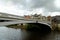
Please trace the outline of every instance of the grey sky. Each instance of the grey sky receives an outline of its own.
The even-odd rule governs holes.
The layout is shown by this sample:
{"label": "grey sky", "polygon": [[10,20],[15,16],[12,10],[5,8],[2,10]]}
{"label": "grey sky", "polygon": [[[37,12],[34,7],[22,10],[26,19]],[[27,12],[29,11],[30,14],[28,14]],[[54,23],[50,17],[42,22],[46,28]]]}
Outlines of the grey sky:
{"label": "grey sky", "polygon": [[[51,14],[56,12],[57,14],[57,11],[59,15],[60,11],[60,5],[57,6],[57,4],[60,4],[55,2],[57,0],[0,0],[0,7],[1,5],[0,9],[4,8],[2,9],[4,10],[0,10],[0,12],[4,12],[12,14],[23,15],[27,14],[26,15],[30,14],[34,13],[33,14],[37,12],[42,11],[42,14],[45,15],[53,15]],[[59,0],[58,1],[59,3]],[[37,11],[37,9],[38,9],[38,10]],[[42,9],[42,10],[41,11],[41,9]],[[33,11],[34,11],[34,12],[33,13]],[[39,13],[38,12],[38,14],[39,14]]]}

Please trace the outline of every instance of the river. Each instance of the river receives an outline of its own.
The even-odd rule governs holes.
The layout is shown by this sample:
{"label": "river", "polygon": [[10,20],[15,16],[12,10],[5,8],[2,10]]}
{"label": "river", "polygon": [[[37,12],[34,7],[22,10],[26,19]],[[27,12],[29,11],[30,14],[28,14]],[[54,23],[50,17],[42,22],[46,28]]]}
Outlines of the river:
{"label": "river", "polygon": [[47,34],[43,33],[45,34],[42,34],[38,32],[39,33],[35,32],[31,32],[33,33],[23,30],[19,29],[8,28],[4,26],[0,26],[0,40],[60,40],[60,33],[58,32],[52,32]]}

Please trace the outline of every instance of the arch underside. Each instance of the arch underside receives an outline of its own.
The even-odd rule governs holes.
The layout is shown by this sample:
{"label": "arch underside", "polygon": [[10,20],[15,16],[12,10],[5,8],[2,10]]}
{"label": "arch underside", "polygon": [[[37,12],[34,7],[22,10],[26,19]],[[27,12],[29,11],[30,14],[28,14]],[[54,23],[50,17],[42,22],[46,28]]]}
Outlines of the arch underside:
{"label": "arch underside", "polygon": [[47,24],[35,23],[28,23],[28,25],[29,25],[27,29],[28,31],[32,31],[43,32],[50,32],[51,30],[50,26],[46,25]]}

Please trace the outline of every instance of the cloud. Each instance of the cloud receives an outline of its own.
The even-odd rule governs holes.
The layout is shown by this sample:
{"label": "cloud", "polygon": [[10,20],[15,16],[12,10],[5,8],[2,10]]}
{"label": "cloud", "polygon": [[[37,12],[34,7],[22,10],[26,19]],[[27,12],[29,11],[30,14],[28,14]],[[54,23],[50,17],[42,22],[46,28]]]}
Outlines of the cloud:
{"label": "cloud", "polygon": [[[30,9],[34,9],[44,7],[48,8],[52,8],[53,6],[53,2],[55,1],[49,0],[9,0],[14,3],[12,4],[19,6],[19,8],[21,4],[25,10],[26,8],[27,10]],[[8,2],[9,2],[10,1],[8,1]],[[7,1],[7,0],[6,0],[6,1]]]}
{"label": "cloud", "polygon": [[49,15],[53,16],[60,15],[60,12],[51,12],[51,14]]}
{"label": "cloud", "polygon": [[37,12],[38,14],[41,13],[44,15],[49,15],[50,13],[48,12],[60,12],[60,8],[57,8],[55,3],[57,3],[55,1],[57,0],[0,0],[0,12],[4,12],[17,15],[25,15],[32,14],[33,12],[33,14]]}
{"label": "cloud", "polygon": [[24,7],[20,6],[20,10],[17,6],[18,5],[14,5],[11,1],[8,2],[4,4],[5,3],[0,3],[0,12],[2,12],[10,14],[19,15],[19,16],[28,15],[29,13],[29,11],[21,9]]}

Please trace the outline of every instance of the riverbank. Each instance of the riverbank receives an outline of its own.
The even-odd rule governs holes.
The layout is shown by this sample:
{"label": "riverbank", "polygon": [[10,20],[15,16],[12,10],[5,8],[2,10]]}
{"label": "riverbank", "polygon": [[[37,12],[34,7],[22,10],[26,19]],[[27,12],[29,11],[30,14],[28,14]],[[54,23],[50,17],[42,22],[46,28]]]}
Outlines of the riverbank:
{"label": "riverbank", "polygon": [[25,26],[27,25],[21,25],[13,24],[15,25],[11,25],[5,26],[9,28],[20,29],[25,29]]}

